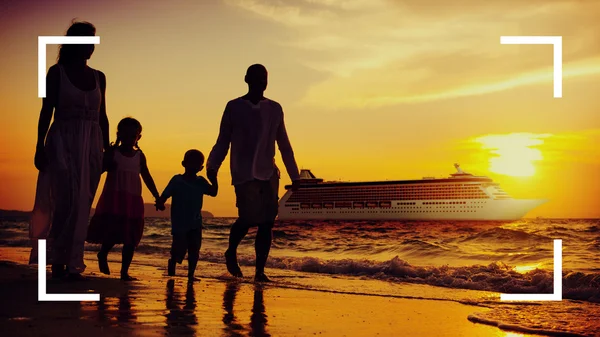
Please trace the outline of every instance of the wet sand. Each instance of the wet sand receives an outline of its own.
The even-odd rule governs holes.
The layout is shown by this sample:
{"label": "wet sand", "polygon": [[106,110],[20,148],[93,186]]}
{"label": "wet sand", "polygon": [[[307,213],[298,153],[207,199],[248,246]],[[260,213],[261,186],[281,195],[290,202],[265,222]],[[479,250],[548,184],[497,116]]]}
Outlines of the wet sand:
{"label": "wet sand", "polygon": [[[0,323],[3,336],[270,336],[485,336],[526,336],[521,334],[506,332],[494,327],[472,323],[467,318],[469,314],[489,309],[444,301],[378,297],[284,288],[276,284],[254,285],[249,277],[239,281],[224,276],[217,278],[202,278],[203,263],[199,264],[198,276],[200,281],[188,285],[186,277],[167,277],[164,269],[142,265],[132,266],[141,280],[127,283],[118,279],[118,263],[110,263],[114,275],[100,275],[93,255],[86,255],[88,281],[72,282],[48,280],[48,293],[96,292],[101,294],[101,302],[37,302],[37,268],[26,265],[29,250],[21,248],[0,248]],[[243,270],[250,276],[251,269]],[[179,274],[185,274],[180,268]]]}

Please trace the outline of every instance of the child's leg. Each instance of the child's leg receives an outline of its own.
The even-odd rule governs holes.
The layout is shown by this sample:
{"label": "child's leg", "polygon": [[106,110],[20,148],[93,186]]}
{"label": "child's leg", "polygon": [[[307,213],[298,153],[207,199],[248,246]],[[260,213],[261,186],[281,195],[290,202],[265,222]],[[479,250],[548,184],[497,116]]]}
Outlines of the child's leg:
{"label": "child's leg", "polygon": [[200,250],[201,246],[202,236],[202,232],[201,228],[197,229],[191,231],[187,233],[187,239],[188,261],[188,279],[193,280],[195,271],[199,257]]}
{"label": "child's leg", "polygon": [[106,243],[102,243],[101,249],[97,255],[98,259],[99,268],[101,272],[105,274],[110,275],[110,270],[108,265],[107,258],[109,252],[115,244]]}
{"label": "child's leg", "polygon": [[130,244],[124,244],[122,251],[122,258],[121,279],[124,280],[134,280],[133,278],[128,275],[128,270],[132,261],[134,255],[135,247],[134,245]]}
{"label": "child's leg", "polygon": [[171,250],[170,253],[171,257],[168,261],[168,266],[167,270],[168,272],[168,276],[175,276],[176,263],[177,247],[176,237],[174,236],[173,235],[172,240]]}
{"label": "child's leg", "polygon": [[185,256],[187,246],[186,245],[185,234],[175,233],[172,238],[171,254],[171,258],[168,262],[168,276],[174,276],[175,274],[176,263],[181,263]]}

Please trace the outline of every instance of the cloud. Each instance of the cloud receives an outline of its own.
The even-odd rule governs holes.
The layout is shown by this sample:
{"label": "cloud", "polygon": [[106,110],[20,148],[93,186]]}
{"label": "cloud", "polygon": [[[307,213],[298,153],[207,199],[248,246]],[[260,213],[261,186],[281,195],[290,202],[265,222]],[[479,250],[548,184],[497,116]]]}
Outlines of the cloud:
{"label": "cloud", "polygon": [[600,151],[597,146],[600,141],[600,129],[593,129],[576,132],[572,132],[560,133],[546,139],[541,149],[551,161],[566,161],[576,163],[583,163],[600,164]]}
{"label": "cloud", "polygon": [[[417,92],[428,90],[417,83],[414,89],[406,88],[403,90],[399,90],[400,94],[393,92],[387,95],[383,92],[378,95],[371,97],[351,96],[345,99],[341,99],[337,100],[337,107],[370,107],[374,108],[391,105],[407,103],[416,103],[487,94],[510,89],[519,86],[533,85],[553,81],[553,67],[549,68],[517,74],[511,74],[507,77],[500,79],[488,82],[473,80],[469,83],[461,84],[454,86],[449,85],[437,92],[432,91],[422,94]],[[600,59],[593,59],[586,62],[563,67],[563,79],[568,78],[595,75],[600,74]],[[309,94],[307,102],[316,104],[323,100],[316,93],[322,91],[320,87],[315,87]],[[451,79],[456,79],[456,75],[448,78]],[[434,76],[430,76],[430,80],[434,81]],[[554,94],[549,91],[548,96]]]}
{"label": "cloud", "polygon": [[326,9],[311,5],[311,2],[304,2],[304,6],[293,5],[287,4],[281,1],[238,0],[224,0],[225,3],[235,6],[255,14],[263,18],[288,26],[312,26],[322,24],[333,17],[334,13]]}
{"label": "cloud", "polygon": [[519,150],[532,150],[539,151],[545,162],[568,162],[600,164],[600,152],[596,146],[600,140],[600,129],[589,129],[586,130],[556,133],[523,133],[489,134],[481,135],[458,141],[454,144],[453,149],[472,153],[476,150],[482,150],[489,151],[488,155],[497,156],[499,150],[509,150],[508,153],[499,153],[506,155],[518,155]]}
{"label": "cloud", "polygon": [[517,86],[551,81],[552,52],[550,46],[516,46],[500,45],[499,37],[503,35],[563,35],[563,56],[565,64],[565,76],[569,76],[567,68],[571,62],[571,77],[598,73],[597,57],[600,53],[599,37],[600,27],[594,13],[600,12],[600,2],[571,0],[495,1],[463,0],[451,2],[427,0],[423,1],[358,0],[305,0],[290,2],[271,0],[224,0],[229,4],[254,13],[260,18],[286,28],[288,38],[277,42],[277,47],[291,49],[297,63],[329,75],[326,79],[312,86],[302,102],[324,108],[364,108],[483,94],[507,89]]}

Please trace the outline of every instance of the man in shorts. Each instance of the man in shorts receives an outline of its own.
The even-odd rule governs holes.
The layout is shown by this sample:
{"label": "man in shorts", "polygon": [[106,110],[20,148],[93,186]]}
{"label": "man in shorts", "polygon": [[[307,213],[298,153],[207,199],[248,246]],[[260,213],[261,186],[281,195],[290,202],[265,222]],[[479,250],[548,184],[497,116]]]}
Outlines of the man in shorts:
{"label": "man in shorts", "polygon": [[272,241],[272,229],[278,210],[279,171],[275,164],[275,142],[277,144],[287,171],[292,181],[292,185],[296,188],[300,176],[284,123],[284,115],[280,104],[263,96],[267,83],[268,74],[264,65],[254,64],[248,68],[245,78],[248,88],[248,93],[227,103],[221,122],[219,136],[208,158],[207,165],[207,177],[216,179],[217,173],[231,146],[231,156],[230,161],[232,180],[235,189],[238,218],[232,226],[229,238],[229,246],[225,254],[227,269],[233,276],[244,277],[237,262],[237,247],[248,232],[250,227],[258,226],[255,243],[256,261],[255,282],[269,282],[264,272]]}

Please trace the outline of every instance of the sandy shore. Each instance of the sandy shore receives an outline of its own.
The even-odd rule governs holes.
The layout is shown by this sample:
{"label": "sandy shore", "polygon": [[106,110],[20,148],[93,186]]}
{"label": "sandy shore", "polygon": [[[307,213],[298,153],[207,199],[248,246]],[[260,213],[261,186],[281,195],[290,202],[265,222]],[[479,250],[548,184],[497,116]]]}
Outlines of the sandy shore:
{"label": "sandy shore", "polygon": [[[101,302],[37,302],[37,268],[26,265],[28,250],[21,248],[0,248],[0,297],[2,301],[0,308],[0,321],[3,336],[257,336],[308,336],[312,335],[345,336],[521,336],[525,335],[501,331],[494,327],[473,323],[467,320],[469,314],[487,309],[446,301],[423,300],[342,294],[278,287],[277,283],[260,286],[251,283],[249,278],[240,282],[226,277],[214,278],[202,278],[202,271],[197,272],[201,281],[189,285],[185,277],[165,277],[165,269],[136,265],[136,275],[142,280],[129,283],[121,282],[115,275],[108,276],[99,274],[95,260],[86,260],[88,281],[72,282],[48,281],[48,293],[69,292],[93,292],[101,294]],[[118,264],[111,263],[111,268],[118,272]]]}

